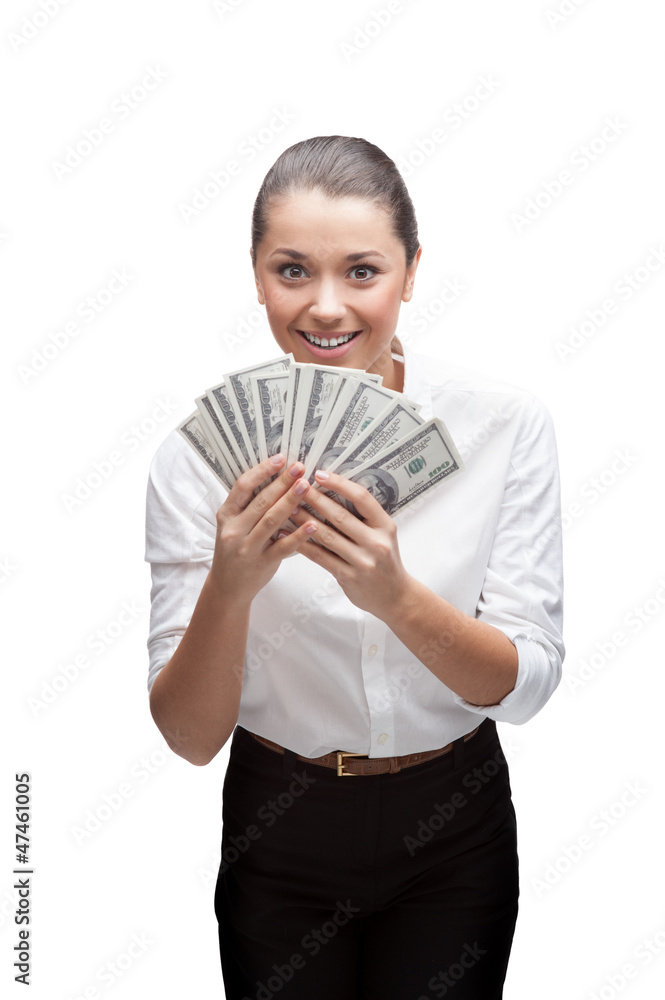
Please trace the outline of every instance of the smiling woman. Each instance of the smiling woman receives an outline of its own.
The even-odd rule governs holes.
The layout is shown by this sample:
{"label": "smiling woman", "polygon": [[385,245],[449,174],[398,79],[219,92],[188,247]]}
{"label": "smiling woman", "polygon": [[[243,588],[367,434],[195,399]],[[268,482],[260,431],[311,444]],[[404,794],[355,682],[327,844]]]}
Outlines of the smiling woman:
{"label": "smiling woman", "polygon": [[379,502],[394,488],[388,476],[367,475],[360,483],[319,468],[311,485],[302,465],[277,454],[240,475],[228,494],[175,430],[154,456],[148,491],[146,556],[152,568],[149,689],[152,716],[172,748],[194,764],[207,764],[232,736],[223,792],[222,856],[214,901],[227,1000],[274,996],[295,1000],[370,1000],[440,995],[454,984],[456,1000],[500,999],[517,916],[518,878],[515,811],[495,721],[523,724],[544,706],[559,682],[563,655],[560,510],[556,446],[549,413],[530,392],[400,347],[395,335],[401,303],[411,298],[421,252],[412,202],[393,160],[367,140],[327,135],[297,143],[282,154],[264,179],[254,207],[251,254],[257,291],[278,345],[298,361],[373,372],[447,426],[455,440],[467,443],[464,473],[393,520]]}

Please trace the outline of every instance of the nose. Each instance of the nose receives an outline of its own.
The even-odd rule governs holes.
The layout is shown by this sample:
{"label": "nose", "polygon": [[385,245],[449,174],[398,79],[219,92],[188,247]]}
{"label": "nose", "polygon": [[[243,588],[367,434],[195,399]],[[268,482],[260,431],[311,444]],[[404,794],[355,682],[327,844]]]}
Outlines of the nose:
{"label": "nose", "polygon": [[342,290],[334,279],[322,279],[316,286],[314,297],[309,310],[311,317],[316,320],[323,323],[330,323],[341,319],[345,316],[346,308],[343,299]]}

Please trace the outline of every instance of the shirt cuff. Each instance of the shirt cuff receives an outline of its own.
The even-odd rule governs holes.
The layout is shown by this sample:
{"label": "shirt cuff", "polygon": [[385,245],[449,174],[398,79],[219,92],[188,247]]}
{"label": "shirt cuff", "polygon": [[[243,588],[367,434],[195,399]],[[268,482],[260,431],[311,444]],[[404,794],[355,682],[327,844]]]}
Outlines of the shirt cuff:
{"label": "shirt cuff", "polygon": [[558,685],[561,678],[561,659],[555,651],[549,652],[543,644],[523,634],[519,634],[511,638],[518,652],[518,672],[515,686],[502,701],[495,705],[478,706],[470,703],[457,694],[453,693],[455,703],[471,712],[502,722],[506,722],[519,725],[528,721],[543,707]]}

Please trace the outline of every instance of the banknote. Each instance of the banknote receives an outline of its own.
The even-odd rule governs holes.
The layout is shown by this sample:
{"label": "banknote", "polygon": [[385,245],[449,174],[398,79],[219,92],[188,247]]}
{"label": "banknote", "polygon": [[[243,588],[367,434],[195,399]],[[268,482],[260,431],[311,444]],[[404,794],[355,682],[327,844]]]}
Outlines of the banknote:
{"label": "banknote", "polygon": [[364,374],[347,379],[325,424],[309,452],[306,465],[305,475],[312,481],[315,470],[322,467],[327,467],[345,451],[347,447],[363,433],[377,416],[385,411],[400,395],[374,382]]}
{"label": "banknote", "polygon": [[237,423],[244,441],[247,453],[250,459],[250,465],[255,465],[259,462],[257,438],[257,419],[251,387],[250,376],[272,373],[280,371],[287,372],[293,360],[293,355],[287,354],[262,363],[253,365],[225,374],[224,382],[227,387],[231,404],[234,408],[237,419]]}
{"label": "banknote", "polygon": [[279,452],[281,447],[287,389],[289,380],[288,371],[250,376],[250,383],[256,417],[256,444],[258,460],[262,461]]}
{"label": "banknote", "polygon": [[323,456],[319,468],[326,468],[346,477],[356,468],[366,463],[425,423],[425,420],[412,410],[406,401],[397,400],[378,415],[364,432],[345,449],[337,458],[333,458],[331,464],[326,464],[331,455]]}
{"label": "banknote", "polygon": [[[395,516],[420,497],[424,493],[463,470],[462,460],[443,422],[438,418],[431,418],[406,436],[358,467],[347,473],[347,478],[365,487],[391,516]],[[361,516],[350,501],[330,490],[323,490],[359,517]]]}
{"label": "banknote", "polygon": [[235,481],[235,476],[229,469],[222,457],[216,453],[202,425],[199,411],[194,411],[178,428],[179,433],[205,462],[220,482],[230,491]]}
{"label": "banknote", "polygon": [[300,380],[289,441],[289,457],[304,463],[320,429],[324,424],[340,392],[347,380],[356,374],[361,375],[365,373],[316,365],[306,365]]}
{"label": "banknote", "polygon": [[237,462],[235,456],[233,446],[227,432],[228,425],[222,424],[212,403],[208,396],[204,394],[196,398],[196,405],[199,412],[200,422],[217,455],[224,459],[235,479],[241,474],[241,468]]}

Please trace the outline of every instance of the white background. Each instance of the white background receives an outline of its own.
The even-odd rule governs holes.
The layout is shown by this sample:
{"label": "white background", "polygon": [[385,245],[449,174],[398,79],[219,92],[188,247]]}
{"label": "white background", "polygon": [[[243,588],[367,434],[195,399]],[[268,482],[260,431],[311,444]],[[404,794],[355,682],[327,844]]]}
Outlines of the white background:
{"label": "white background", "polygon": [[[665,235],[662,35],[657,4],[646,0],[393,1],[372,3],[174,2],[170,0],[7,0],[2,4],[0,273],[3,286],[4,511],[0,541],[3,624],[3,750],[0,924],[2,980],[14,976],[13,808],[15,771],[32,773],[32,998],[223,997],[212,902],[221,831],[221,791],[229,747],[205,768],[193,767],[171,753],[150,718],[146,688],[149,569],[142,561],[145,483],[151,456],[168,432],[193,409],[193,398],[228,371],[277,353],[255,296],[248,252],[251,206],[265,172],[283,148],[311,135],[338,133],[368,137],[402,165],[416,207],[424,250],[413,301],[403,308],[400,330],[413,344],[533,390],[551,409],[558,435],[565,531],[567,657],[563,682],[546,708],[525,727],[502,726],[519,822],[522,881],[521,908],[505,992],[507,1000],[660,996],[665,975],[662,846],[663,813],[661,727],[665,558],[662,545],[662,409],[659,405]],[[86,497],[80,486],[114,451],[120,463]],[[233,158],[241,168],[224,189],[209,180]],[[455,278],[465,291],[443,310],[440,291]],[[414,318],[423,307],[440,314],[414,337]],[[82,141],[106,117],[112,126],[95,147]],[[126,285],[107,303],[113,270],[125,274]],[[89,323],[83,303],[90,295],[101,309]],[[261,149],[248,156],[250,137],[261,134]],[[606,316],[601,303],[611,297],[618,308]],[[554,180],[565,169],[570,183],[557,189]],[[274,132],[276,110],[290,121]],[[647,960],[647,939],[660,954]]]}

